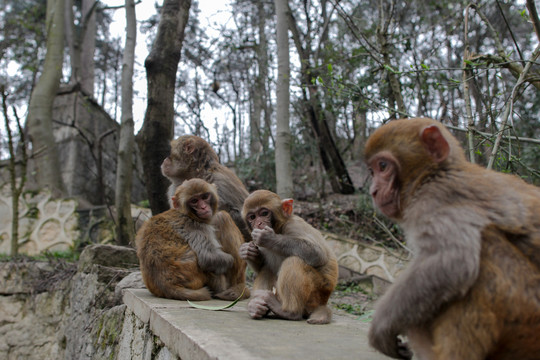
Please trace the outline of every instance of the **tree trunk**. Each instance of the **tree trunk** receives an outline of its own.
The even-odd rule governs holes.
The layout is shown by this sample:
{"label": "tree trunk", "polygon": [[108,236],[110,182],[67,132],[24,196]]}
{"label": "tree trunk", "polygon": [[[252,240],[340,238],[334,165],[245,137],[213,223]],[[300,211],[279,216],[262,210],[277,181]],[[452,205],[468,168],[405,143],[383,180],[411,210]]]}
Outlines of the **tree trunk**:
{"label": "tree trunk", "polygon": [[134,239],[134,226],[131,214],[131,198],[133,165],[134,141],[133,100],[133,78],[136,37],[136,22],[135,5],[134,0],[125,0],[126,18],[126,40],[122,68],[122,96],[121,105],[122,109],[120,134],[117,167],[116,189],[115,202],[117,214],[116,233],[116,240],[118,245],[129,245]]}
{"label": "tree trunk", "polygon": [[[388,35],[388,30],[392,20],[393,8],[393,3],[390,5],[391,9],[384,9],[383,1],[381,0],[379,8],[379,23],[376,31],[377,33],[377,39],[380,49],[379,51],[383,58],[387,80],[388,80],[389,88],[388,100],[390,105],[390,118],[400,119],[407,116],[404,102],[401,92],[401,85],[398,77],[394,71],[392,71],[391,56],[389,48]],[[386,17],[387,13],[390,17]]]}
{"label": "tree trunk", "polygon": [[73,9],[73,4],[74,0],[64,0],[65,2],[64,6],[65,10],[64,19],[64,27],[65,39],[66,43],[69,53],[71,72],[69,80],[70,84],[74,84],[78,82],[79,73],[80,69],[80,45],[76,40]]}
{"label": "tree trunk", "polygon": [[293,197],[293,190],[291,160],[291,137],[289,123],[289,82],[290,74],[289,51],[288,28],[288,0],[275,0],[276,13],[277,17],[277,42],[278,66],[276,104],[277,110],[276,115],[276,133],[275,156],[276,176],[277,192],[280,197],[285,198]]}
{"label": "tree trunk", "polygon": [[85,94],[93,97],[94,93],[94,74],[95,64],[94,57],[96,42],[96,18],[95,11],[97,4],[97,0],[82,0],[82,15],[83,25],[81,53],[80,58],[81,62],[80,75],[81,87]]}
{"label": "tree trunk", "polygon": [[27,122],[37,169],[36,176],[38,185],[42,188],[46,187],[51,190],[53,197],[60,197],[64,192],[64,186],[61,178],[58,151],[53,133],[52,118],[52,108],[54,99],[59,87],[62,71],[64,43],[64,0],[47,0],[47,50],[43,67],[43,71],[32,93],[29,106],[29,112]]}
{"label": "tree trunk", "polygon": [[[305,112],[312,126],[320,157],[332,187],[333,191],[337,193],[348,194],[354,193],[354,186],[342,157],[332,135],[325,118],[318,92],[317,85],[311,80],[317,77],[317,71],[310,66],[312,53],[308,45],[304,50],[300,36],[300,31],[296,25],[296,21],[289,10],[289,25],[300,58],[302,79],[303,84],[302,89]],[[309,89],[309,94],[305,89]]]}
{"label": "tree trunk", "polygon": [[268,148],[268,136],[266,127],[263,126],[267,110],[267,89],[266,84],[268,77],[268,42],[266,36],[266,19],[264,5],[261,1],[256,1],[257,13],[255,17],[258,26],[259,40],[256,49],[258,69],[258,73],[256,77],[252,98],[253,98],[253,115],[250,122],[250,151],[251,155],[257,155]]}
{"label": "tree trunk", "polygon": [[151,209],[154,215],[169,209],[169,204],[166,194],[169,182],[161,173],[160,166],[165,157],[169,156],[170,148],[170,141],[174,134],[174,98],[177,68],[180,58],[185,27],[188,20],[191,0],[164,0],[157,35],[150,52],[145,61],[148,93],[147,107],[142,128],[136,138],[137,143],[141,152],[146,189]]}

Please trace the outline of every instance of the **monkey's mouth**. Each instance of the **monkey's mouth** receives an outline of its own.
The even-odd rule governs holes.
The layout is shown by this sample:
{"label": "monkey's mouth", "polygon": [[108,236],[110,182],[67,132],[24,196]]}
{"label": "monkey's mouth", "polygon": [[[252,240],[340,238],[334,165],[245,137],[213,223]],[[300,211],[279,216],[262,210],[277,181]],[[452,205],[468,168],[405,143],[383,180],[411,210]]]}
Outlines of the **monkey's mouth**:
{"label": "monkey's mouth", "polygon": [[197,212],[198,217],[202,219],[206,219],[210,218],[212,214],[210,210],[206,210],[208,211],[201,211]]}

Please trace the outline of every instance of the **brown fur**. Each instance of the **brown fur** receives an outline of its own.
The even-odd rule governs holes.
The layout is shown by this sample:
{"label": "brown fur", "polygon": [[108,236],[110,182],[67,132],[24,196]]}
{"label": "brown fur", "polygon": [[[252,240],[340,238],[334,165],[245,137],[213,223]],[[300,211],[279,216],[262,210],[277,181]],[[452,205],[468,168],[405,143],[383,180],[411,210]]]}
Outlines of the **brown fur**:
{"label": "brown fur", "polygon": [[[338,267],[336,258],[320,233],[298,216],[284,212],[281,199],[274,193],[264,190],[259,190],[251,194],[245,201],[243,212],[244,217],[261,209],[271,210],[271,216],[264,219],[268,227],[263,230],[259,228],[253,229],[254,225],[246,218],[248,225],[252,231],[253,243],[242,244],[240,251],[243,257],[257,274],[253,287],[254,295],[248,306],[248,310],[253,318],[265,317],[270,309],[277,317],[292,320],[297,320],[307,317],[310,324],[323,324],[331,322],[331,311],[326,305],[337,283]],[[275,287],[275,296],[271,291]],[[246,255],[251,251],[251,255]]]}
{"label": "brown fur", "polygon": [[216,185],[218,194],[220,199],[219,204],[219,209],[227,211],[243,234],[245,241],[251,240],[250,236],[245,223],[241,215],[241,210],[243,205],[244,199],[248,196],[248,192],[239,178],[228,168],[220,163],[217,155],[208,142],[198,136],[190,135],[185,135],[171,141],[171,153],[163,162],[161,166],[163,175],[168,178],[171,182],[168,192],[169,200],[173,196],[176,188],[185,180],[193,178],[201,178],[208,182]]}
{"label": "brown fur", "polygon": [[[240,258],[238,250],[243,240],[240,231],[227,213],[222,210],[213,215],[210,222],[199,219],[188,205],[190,198],[206,192],[211,194],[210,202],[214,211],[217,207],[217,195],[214,186],[200,179],[191,179],[178,187],[174,197],[178,207],[157,215],[145,222],[137,234],[136,243],[142,276],[148,290],[156,296],[182,300],[207,300],[214,297],[226,300],[233,300],[240,296],[245,287],[245,275],[246,263]],[[242,298],[248,298],[250,294],[247,288]]]}
{"label": "brown fur", "polygon": [[467,162],[458,141],[440,123],[430,119],[395,120],[377,130],[368,140],[365,151],[366,160],[373,173],[373,181],[370,190],[375,203],[383,213],[399,223],[416,254],[413,262],[379,301],[369,335],[371,345],[387,355],[398,358],[407,358],[411,355],[398,345],[397,335],[408,335],[412,349],[419,359],[540,359],[540,344],[537,340],[540,332],[540,216],[540,190],[514,176],[495,172]]}

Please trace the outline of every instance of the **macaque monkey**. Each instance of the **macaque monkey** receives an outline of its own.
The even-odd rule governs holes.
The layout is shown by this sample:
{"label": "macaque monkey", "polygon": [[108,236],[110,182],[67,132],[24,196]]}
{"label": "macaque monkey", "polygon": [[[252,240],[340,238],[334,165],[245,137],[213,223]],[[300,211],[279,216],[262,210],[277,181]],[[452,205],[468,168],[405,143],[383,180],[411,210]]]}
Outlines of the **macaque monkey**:
{"label": "macaque monkey", "polygon": [[400,224],[415,253],[415,259],[378,302],[369,334],[370,345],[387,355],[396,358],[410,358],[410,352],[397,336],[407,336],[410,347],[418,359],[465,359],[470,360],[493,359],[540,359],[540,190],[514,176],[489,170],[468,162],[459,143],[443,125],[432,119],[418,118],[391,121],[374,132],[366,143],[365,158],[372,175],[371,193],[374,203],[383,214]]}
{"label": "macaque monkey", "polygon": [[[252,298],[248,304],[248,312],[252,318],[259,319],[271,313],[280,318],[291,320],[299,320],[306,317],[309,324],[325,324],[331,322],[332,312],[327,306],[327,302],[336,285],[338,276],[338,264],[335,256],[326,243],[321,233],[298,216],[292,214],[292,199],[281,200],[277,194],[264,190],[258,190],[249,195],[245,201],[242,213],[252,233],[253,242],[241,244],[240,255],[257,274],[254,281]],[[271,290],[275,287],[275,293]]]}
{"label": "macaque monkey", "polygon": [[230,215],[244,236],[245,241],[251,240],[249,231],[241,215],[241,210],[245,199],[248,195],[248,192],[239,178],[228,168],[220,163],[217,155],[208,142],[197,136],[189,135],[185,135],[171,141],[171,153],[163,162],[161,166],[162,174],[170,180],[171,184],[168,190],[168,195],[171,200],[173,196],[176,188],[185,180],[193,178],[201,178],[208,182],[216,185],[219,198],[219,209],[227,211]]}
{"label": "macaque monkey", "polygon": [[247,264],[239,257],[239,248],[243,241],[241,233],[226,211],[217,211],[218,198],[215,186],[200,179],[191,179],[178,186],[172,199],[173,209],[154,216],[143,224],[136,235],[136,244],[143,281],[150,292],[159,297],[183,300],[207,300],[213,297],[225,300],[234,300],[244,292],[243,298],[248,298],[251,294],[245,287],[245,271]]}

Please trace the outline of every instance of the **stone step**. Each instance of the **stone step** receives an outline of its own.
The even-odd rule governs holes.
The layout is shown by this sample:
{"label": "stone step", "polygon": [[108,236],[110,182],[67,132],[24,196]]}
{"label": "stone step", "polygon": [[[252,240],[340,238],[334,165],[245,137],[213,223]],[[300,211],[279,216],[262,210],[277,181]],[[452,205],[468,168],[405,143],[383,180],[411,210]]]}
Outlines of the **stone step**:
{"label": "stone step", "polygon": [[[369,324],[341,315],[334,314],[332,323],[325,325],[310,325],[303,321],[290,321],[275,319],[252,320],[246,311],[247,299],[228,309],[219,311],[212,311],[193,308],[185,301],[157,298],[144,289],[125,289],[123,297],[124,303],[133,311],[140,320],[149,325],[151,331],[160,338],[167,348],[182,360],[205,359],[235,360],[268,359],[347,359],[380,360],[388,358],[370,348],[367,342],[367,332]],[[204,305],[214,306],[227,304],[228,302],[217,300],[205,301]]]}

